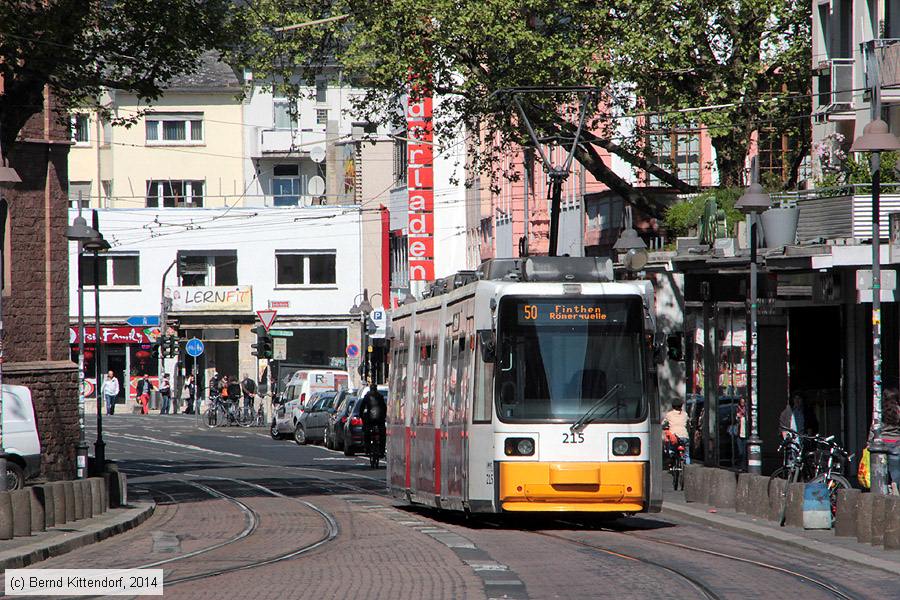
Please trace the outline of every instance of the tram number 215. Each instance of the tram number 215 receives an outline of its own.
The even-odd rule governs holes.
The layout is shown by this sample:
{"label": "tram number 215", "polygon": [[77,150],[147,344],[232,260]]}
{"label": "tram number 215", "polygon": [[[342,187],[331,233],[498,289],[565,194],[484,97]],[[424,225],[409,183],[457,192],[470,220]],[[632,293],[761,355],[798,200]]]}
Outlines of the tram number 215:
{"label": "tram number 215", "polygon": [[563,444],[579,444],[584,443],[584,434],[581,432],[565,432],[563,435]]}

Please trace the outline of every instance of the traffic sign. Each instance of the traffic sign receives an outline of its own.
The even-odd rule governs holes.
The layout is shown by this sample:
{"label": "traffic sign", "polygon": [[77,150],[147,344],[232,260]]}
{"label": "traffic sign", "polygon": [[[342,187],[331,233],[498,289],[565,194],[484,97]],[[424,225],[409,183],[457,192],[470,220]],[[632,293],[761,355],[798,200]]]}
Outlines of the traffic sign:
{"label": "traffic sign", "polygon": [[204,345],[202,341],[198,338],[194,337],[187,342],[185,348],[187,354],[195,358],[203,354],[204,350]]}
{"label": "traffic sign", "polygon": [[273,338],[273,360],[286,360],[287,356],[287,342],[286,338]]}
{"label": "traffic sign", "polygon": [[257,315],[266,331],[268,332],[272,325],[277,315],[277,310],[261,310],[257,311]]}
{"label": "traffic sign", "polygon": [[354,344],[349,344],[346,349],[346,355],[351,358],[357,357],[360,353],[360,349],[358,345]]}
{"label": "traffic sign", "polygon": [[293,337],[294,333],[293,330],[272,329],[268,332],[271,337]]}
{"label": "traffic sign", "polygon": [[159,326],[160,322],[159,316],[153,315],[147,315],[143,316],[132,316],[125,320],[129,326],[138,327],[154,327]]}
{"label": "traffic sign", "polygon": [[370,317],[375,327],[375,331],[369,335],[374,339],[382,339],[386,338],[386,331],[387,315],[384,308],[377,308],[372,312]]}

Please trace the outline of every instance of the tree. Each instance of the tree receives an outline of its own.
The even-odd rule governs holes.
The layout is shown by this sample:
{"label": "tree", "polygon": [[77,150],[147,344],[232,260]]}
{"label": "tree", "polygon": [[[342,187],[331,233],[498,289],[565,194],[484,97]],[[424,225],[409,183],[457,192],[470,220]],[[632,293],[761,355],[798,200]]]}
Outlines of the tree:
{"label": "tree", "polygon": [[8,0],[0,3],[0,140],[5,153],[9,151],[19,132],[31,116],[43,110],[45,85],[52,88],[59,116],[64,119],[68,110],[96,101],[104,89],[112,88],[131,92],[148,102],[158,98],[172,78],[195,69],[200,54],[211,49],[225,49],[235,35],[232,1],[227,0]]}
{"label": "tree", "polygon": [[[696,189],[672,174],[669,165],[656,165],[640,118],[634,134],[621,139],[617,119],[636,110],[662,113],[668,125],[690,119],[672,110],[699,104],[733,105],[695,117],[710,129],[723,184],[739,185],[751,132],[763,122],[782,128],[796,125],[778,116],[796,109],[796,99],[773,101],[790,90],[804,89],[809,67],[809,7],[798,0],[664,0],[661,4],[653,0],[393,0],[259,0],[246,16],[251,29],[261,32],[238,50],[238,60],[285,90],[307,78],[326,57],[367,88],[357,107],[372,119],[402,125],[396,98],[413,90],[430,90],[442,97],[435,109],[435,132],[460,130],[480,135],[474,165],[492,169],[497,155],[531,143],[505,89],[527,86],[594,86],[600,90],[599,101],[591,107],[588,138],[579,145],[576,158],[594,177],[642,208],[659,215],[660,208],[611,170],[601,154],[602,149],[683,192]],[[576,94],[561,93],[523,98],[523,107],[541,137],[565,141],[574,132]],[[348,13],[348,20],[272,34],[274,26],[313,20]]]}

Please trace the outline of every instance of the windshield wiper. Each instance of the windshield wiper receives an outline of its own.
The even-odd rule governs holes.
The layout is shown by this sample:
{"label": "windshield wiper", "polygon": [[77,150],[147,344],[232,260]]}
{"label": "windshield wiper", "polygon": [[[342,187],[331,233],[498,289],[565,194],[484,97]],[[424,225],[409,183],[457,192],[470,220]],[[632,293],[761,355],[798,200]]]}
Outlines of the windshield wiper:
{"label": "windshield wiper", "polygon": [[580,432],[592,419],[597,410],[616,394],[622,386],[621,384],[615,384],[606,394],[597,401],[577,420],[570,426],[570,431],[575,432]]}

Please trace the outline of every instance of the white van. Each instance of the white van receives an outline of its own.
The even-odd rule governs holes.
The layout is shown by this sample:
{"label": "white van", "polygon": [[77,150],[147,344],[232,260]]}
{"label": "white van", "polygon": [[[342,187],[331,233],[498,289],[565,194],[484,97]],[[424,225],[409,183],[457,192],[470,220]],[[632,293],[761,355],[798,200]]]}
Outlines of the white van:
{"label": "white van", "polygon": [[41,460],[41,450],[31,393],[27,387],[16,385],[2,385],[2,403],[3,409],[2,440],[7,459],[7,490],[22,489],[27,479],[39,473]]}
{"label": "white van", "polygon": [[337,391],[347,387],[349,382],[349,372],[340,370],[320,369],[305,369],[297,371],[293,374],[279,397],[277,405],[273,409],[274,413],[271,426],[273,437],[277,438],[285,434],[294,432],[296,420],[302,412],[308,399],[316,392],[332,390]]}

